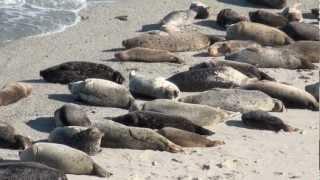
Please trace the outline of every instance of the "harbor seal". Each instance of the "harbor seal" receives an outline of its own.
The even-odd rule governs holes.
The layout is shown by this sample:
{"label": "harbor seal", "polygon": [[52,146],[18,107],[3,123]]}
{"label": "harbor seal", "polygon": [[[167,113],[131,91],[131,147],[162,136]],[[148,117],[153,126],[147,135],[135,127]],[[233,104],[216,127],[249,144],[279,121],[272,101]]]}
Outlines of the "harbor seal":
{"label": "harbor seal", "polygon": [[103,134],[99,130],[99,129],[92,127],[91,128],[76,126],[69,126],[67,127],[59,127],[54,129],[50,134],[48,140],[50,142],[67,145],[74,148],[82,151],[88,154],[89,155],[94,155],[102,151],[100,147]]}
{"label": "harbor seal", "polygon": [[6,106],[14,103],[17,102],[23,98],[25,98],[29,96],[31,94],[32,90],[32,86],[28,84],[17,82],[8,82],[0,91],[0,106]]}
{"label": "harbor seal", "polygon": [[178,99],[179,102],[183,102],[187,103],[207,105],[213,107],[219,107],[223,109],[235,112],[245,112],[257,110],[282,112],[284,108],[282,102],[275,100],[268,95],[260,91],[254,91],[239,89],[222,89],[216,88],[211,90],[191,95],[184,97]]}
{"label": "harbor seal", "polygon": [[301,3],[296,3],[291,7],[287,7],[279,14],[281,15],[288,19],[288,21],[292,21],[303,22],[304,18],[303,20],[303,15],[301,10],[300,9]]}
{"label": "harbor seal", "polygon": [[204,91],[213,88],[233,88],[238,87],[250,79],[245,75],[231,67],[225,66],[217,66],[215,67],[209,68],[195,69],[182,72],[176,74],[168,78],[167,80],[173,83],[178,86],[181,91],[188,92],[195,92]]}
{"label": "harbor seal", "polygon": [[283,31],[288,34],[291,38],[297,41],[303,40],[316,41],[320,41],[320,32],[319,27],[311,24],[296,22],[291,22],[282,28],[280,29]]}
{"label": "harbor seal", "polygon": [[316,98],[316,99],[319,103],[319,92],[320,94],[319,87],[319,82],[316,83],[307,85],[306,87],[305,85],[305,90]]}
{"label": "harbor seal", "polygon": [[58,170],[36,162],[11,161],[1,161],[0,164],[0,176],[2,180],[67,180],[67,179],[66,175],[62,172]]}
{"label": "harbor seal", "polygon": [[129,89],[132,94],[140,95],[149,97],[153,98],[170,99],[174,99],[178,97],[180,93],[180,91],[178,87],[174,84],[168,81],[164,78],[163,77],[151,78],[146,78],[140,75],[138,75],[133,71],[131,71],[129,77]]}
{"label": "harbor seal", "polygon": [[194,6],[194,8],[186,10],[173,11],[168,14],[160,21],[161,29],[167,32],[172,33],[170,32],[180,31],[180,27],[192,24],[192,23],[197,15],[198,14],[195,8]]}
{"label": "harbor seal", "polygon": [[217,42],[210,46],[208,50],[209,55],[214,57],[223,56],[230,54],[235,53],[247,48],[258,48],[262,46],[256,42],[250,41],[234,40],[231,40],[227,41]]}
{"label": "harbor seal", "polygon": [[284,8],[287,4],[287,0],[247,0],[250,2],[254,4],[265,6],[271,8],[280,9]]}
{"label": "harbor seal", "polygon": [[100,131],[104,133],[101,143],[102,147],[113,148],[124,148],[142,150],[150,149],[151,150],[166,151],[174,153],[181,152],[183,151],[182,147],[175,144],[155,131],[147,128],[130,127],[114,122],[110,120],[108,120],[95,124],[95,125]]}
{"label": "harbor seal", "polygon": [[264,46],[280,46],[290,44],[294,42],[289,36],[280,30],[276,28],[272,27],[262,24],[250,22],[243,21],[232,25],[227,28],[227,34],[226,39],[229,40],[249,40],[254,41]]}
{"label": "harbor seal", "polygon": [[294,43],[286,46],[283,46],[280,48],[284,49],[288,49],[294,51],[296,56],[305,61],[308,61],[312,63],[319,63],[320,59],[320,42],[318,41],[298,41]]}
{"label": "harbor seal", "polygon": [[192,2],[189,9],[194,9],[197,13],[197,14],[195,18],[196,19],[207,19],[210,15],[210,11],[209,13],[210,7],[203,3],[204,2],[196,1],[196,2]]}
{"label": "harbor seal", "polygon": [[69,85],[69,89],[76,99],[79,99],[92,105],[119,108],[128,108],[132,110],[138,109],[134,99],[127,88],[111,81],[100,79],[85,79],[87,80],[70,83]]}
{"label": "harbor seal", "polygon": [[224,40],[216,36],[203,34],[198,32],[177,32],[179,33],[165,34],[167,35],[155,34],[144,34],[140,36],[133,38],[125,40],[122,43],[124,47],[128,49],[138,47],[150,48],[151,49],[166,50],[171,52],[175,52],[194,51],[200,50],[208,47],[215,42]]}
{"label": "harbor seal", "polygon": [[203,105],[193,104],[178,102],[170,100],[163,99],[159,99],[157,100],[149,101],[145,103],[144,104],[142,108],[143,111],[152,111],[166,114],[171,115],[179,116],[189,120],[193,123],[199,126],[214,126],[214,125],[224,121],[226,119],[232,114],[220,108],[213,108],[209,106]]}
{"label": "harbor seal", "polygon": [[12,126],[5,122],[1,122],[0,120],[0,148],[15,149],[25,149],[32,145],[32,141],[30,138],[17,134],[16,135],[16,130]]}
{"label": "harbor seal", "polygon": [[172,127],[188,131],[202,135],[210,135],[214,134],[213,132],[209,130],[195,124],[191,121],[188,120],[183,117],[174,115],[168,115],[163,113],[148,111],[135,111],[124,115],[112,118],[112,121],[123,124],[129,126],[140,127],[154,129],[160,129],[166,127]]}
{"label": "harbor seal", "polygon": [[224,141],[212,140],[206,138],[206,137],[187,131],[170,127],[166,127],[157,131],[158,133],[167,138],[174,143],[183,147],[214,147],[225,144]]}
{"label": "harbor seal", "polygon": [[106,65],[89,62],[71,61],[54,66],[41,71],[40,72],[40,76],[42,76],[44,80],[48,82],[55,83],[67,84],[73,82],[84,80],[88,78],[96,78],[109,80],[115,82],[119,84],[122,84],[125,80],[121,73],[117,71]]}
{"label": "harbor seal", "polygon": [[193,69],[210,68],[215,67],[220,65],[229,66],[235,69],[244,74],[250,78],[255,78],[259,80],[264,80],[262,79],[268,80],[275,81],[275,79],[271,77],[267,74],[260,70],[255,66],[247,63],[233,61],[221,60],[213,60],[209,61],[194,65],[195,66],[190,67],[191,71]]}
{"label": "harbor seal", "polygon": [[319,8],[313,8],[312,10],[311,8],[311,12],[318,20],[319,18]]}
{"label": "harbor seal", "polygon": [[317,66],[313,64],[309,61],[305,59],[299,58],[300,56],[298,53],[287,48],[262,47],[260,48],[249,48],[239,51],[241,52],[231,54],[226,56],[225,59],[233,61],[242,62],[254,65],[258,67],[259,68],[274,68],[297,69],[317,69]]}
{"label": "harbor seal", "polygon": [[235,11],[231,9],[223,9],[218,13],[217,18],[217,24],[225,28],[230,25],[243,21],[247,21],[249,19],[246,17],[241,15]]}
{"label": "harbor seal", "polygon": [[115,54],[115,58],[121,61],[128,61],[147,62],[151,63],[156,62],[167,62],[180,64],[184,63],[184,60],[172,53],[166,50],[161,50],[146,48],[137,47],[137,48],[128,49],[128,50],[120,52]]}
{"label": "harbor seal", "polygon": [[305,108],[317,111],[319,110],[319,104],[315,98],[312,95],[305,91],[296,87],[277,82],[276,82],[264,80],[260,81],[252,81],[246,85],[242,86],[242,89],[251,90],[257,90],[265,93],[272,97],[280,100],[284,103],[286,107],[291,108]]}
{"label": "harbor seal", "polygon": [[253,11],[249,12],[249,16],[251,21],[257,23],[259,23],[274,27],[281,27],[285,26],[288,22],[288,19],[285,17],[279,14],[267,11],[261,10],[256,10],[258,11]]}
{"label": "harbor seal", "polygon": [[20,159],[23,161],[32,161],[41,163],[53,168],[55,168],[67,174],[86,175],[95,175],[101,177],[106,177],[112,174],[107,172],[103,168],[92,160],[88,155],[81,151],[70,147],[65,145],[52,143],[36,143],[31,147],[23,151],[19,152]]}
{"label": "harbor seal", "polygon": [[91,122],[86,113],[86,112],[83,111],[80,106],[73,104],[66,104],[61,107],[54,112],[54,117],[55,123],[57,127],[66,126],[84,126],[84,127],[92,125],[91,124]]}
{"label": "harbor seal", "polygon": [[270,130],[277,132],[278,132],[281,130],[285,131],[286,132],[290,132],[297,131],[297,129],[293,128],[290,126],[286,124],[279,118],[275,116],[273,116],[267,112],[261,111],[249,111],[251,112],[244,113],[241,118],[243,123],[247,126],[252,127],[257,129]]}

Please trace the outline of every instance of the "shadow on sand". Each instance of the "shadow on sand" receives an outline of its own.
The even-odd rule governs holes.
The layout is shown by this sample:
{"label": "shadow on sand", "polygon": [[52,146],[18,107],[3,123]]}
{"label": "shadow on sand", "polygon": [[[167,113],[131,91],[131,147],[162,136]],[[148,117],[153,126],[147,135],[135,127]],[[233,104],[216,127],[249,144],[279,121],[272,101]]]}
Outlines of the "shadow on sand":
{"label": "shadow on sand", "polygon": [[256,129],[245,125],[242,121],[236,120],[230,120],[225,122],[226,124],[227,125],[233,127],[235,127],[247,129]]}
{"label": "shadow on sand", "polygon": [[205,21],[201,21],[194,23],[197,25],[211,28],[221,31],[225,31],[226,29],[217,24],[218,23],[214,20],[203,20]]}
{"label": "shadow on sand", "polygon": [[141,30],[137,31],[140,32],[146,32],[151,31],[160,30],[161,26],[160,24],[146,24],[148,25],[143,25]]}
{"label": "shadow on sand", "polygon": [[66,103],[71,103],[81,105],[82,105],[84,104],[76,100],[73,96],[74,95],[68,94],[49,94],[48,97],[50,99],[63,102]]}
{"label": "shadow on sand", "polygon": [[33,129],[34,129],[41,132],[50,132],[54,129],[55,129],[56,126],[55,125],[54,118],[52,117],[41,117],[36,119],[28,121],[26,124]]}
{"label": "shadow on sand", "polygon": [[36,84],[49,83],[42,79],[32,79],[30,80],[23,80],[19,82],[30,83]]}

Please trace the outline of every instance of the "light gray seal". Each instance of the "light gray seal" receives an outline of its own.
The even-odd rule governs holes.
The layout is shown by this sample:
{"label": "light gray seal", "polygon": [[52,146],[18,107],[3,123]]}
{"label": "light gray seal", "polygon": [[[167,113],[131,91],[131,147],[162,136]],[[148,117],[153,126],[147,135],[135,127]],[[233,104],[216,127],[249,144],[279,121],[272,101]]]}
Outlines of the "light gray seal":
{"label": "light gray seal", "polygon": [[50,142],[61,144],[64,144],[74,148],[82,151],[90,155],[94,155],[102,151],[100,147],[103,134],[99,130],[99,129],[93,127],[91,128],[87,127],[73,126],[69,126],[67,127],[59,127],[54,129],[50,134],[48,140]]}
{"label": "light gray seal", "polygon": [[189,120],[195,124],[201,126],[214,126],[214,125],[224,121],[225,120],[231,115],[231,113],[219,108],[214,108],[209,106],[203,105],[185,103],[169,100],[163,99],[159,99],[157,100],[149,101],[144,104],[142,108],[143,111],[151,111],[158,112],[170,115],[174,115],[183,117]]}
{"label": "light gray seal", "polygon": [[305,90],[316,98],[316,99],[319,103],[319,91],[320,93],[319,88],[319,82],[316,83],[307,85],[306,87],[305,85]]}
{"label": "light gray seal", "polygon": [[111,176],[111,173],[106,172],[103,168],[92,160],[88,155],[81,151],[70,147],[65,145],[52,143],[36,143],[31,147],[23,151],[19,152],[20,159],[23,161],[32,161],[41,163],[53,168],[55,168],[63,172],[68,174],[85,175],[95,175],[101,177]]}
{"label": "light gray seal", "polygon": [[92,125],[91,124],[91,122],[86,113],[86,112],[82,110],[81,106],[73,104],[66,104],[61,107],[54,112],[54,117],[55,123],[57,127],[66,126],[84,126],[84,127]]}
{"label": "light gray seal", "polygon": [[206,105],[214,107],[219,107],[226,110],[237,112],[245,112],[257,110],[268,111],[273,111],[280,112],[284,109],[283,103],[272,98],[268,95],[260,91],[254,91],[238,89],[222,89],[216,88],[211,90],[191,95],[184,97],[178,99],[178,101],[187,103],[200,104]]}
{"label": "light gray seal", "polygon": [[24,83],[16,82],[9,82],[1,89],[0,90],[0,106],[6,106],[14,103],[22,99],[27,97],[31,94],[32,90],[32,86],[28,84]]}
{"label": "light gray seal", "polygon": [[167,138],[171,141],[183,147],[214,147],[225,144],[224,141],[212,140],[208,139],[205,137],[198,134],[183,130],[170,127],[166,127],[156,131],[160,134]]}
{"label": "light gray seal", "polygon": [[290,38],[287,34],[276,28],[272,27],[262,24],[252,22],[248,22],[244,21],[232,25],[227,28],[227,34],[226,39],[229,40],[249,40],[254,41],[264,46],[280,46],[290,44],[294,42],[294,40]]}
{"label": "light gray seal", "polygon": [[150,78],[144,77],[135,73],[135,71],[131,71],[129,75],[129,89],[132,94],[140,95],[153,98],[168,99],[174,99],[178,97],[180,93],[180,91],[178,87],[174,84],[168,81],[164,78],[162,77]]}
{"label": "light gray seal", "polygon": [[134,99],[126,87],[118,84],[111,81],[100,79],[85,79],[87,80],[70,83],[69,85],[69,89],[76,99],[79,99],[92,105],[119,108],[125,108],[133,110],[138,109]]}

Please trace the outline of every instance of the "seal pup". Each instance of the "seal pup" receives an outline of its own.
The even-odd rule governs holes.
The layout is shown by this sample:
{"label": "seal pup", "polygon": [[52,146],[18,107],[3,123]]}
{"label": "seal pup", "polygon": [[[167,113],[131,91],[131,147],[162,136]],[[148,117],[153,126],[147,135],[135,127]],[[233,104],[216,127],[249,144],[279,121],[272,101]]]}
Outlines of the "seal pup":
{"label": "seal pup", "polygon": [[311,24],[296,22],[290,22],[285,26],[281,28],[281,30],[288,34],[291,38],[297,41],[303,40],[316,41],[320,41],[320,32],[319,27]]}
{"label": "seal pup", "polygon": [[209,55],[215,57],[224,56],[230,54],[235,53],[247,48],[257,48],[262,47],[261,45],[255,42],[251,41],[234,40],[231,40],[227,41],[217,42],[210,46],[208,50]]}
{"label": "seal pup", "polygon": [[48,82],[55,83],[67,84],[73,82],[84,80],[88,78],[94,78],[110,80],[119,84],[122,84],[125,80],[121,73],[117,71],[106,65],[89,62],[71,61],[54,66],[41,71],[40,72],[40,76],[42,76],[44,80]]}
{"label": "seal pup", "polygon": [[95,125],[100,131],[104,133],[101,143],[102,147],[111,148],[122,148],[142,150],[151,149],[149,150],[167,151],[173,153],[182,152],[183,148],[175,144],[155,131],[147,128],[129,127],[116,122],[109,120],[105,120],[107,121],[100,122]]}
{"label": "seal pup", "polygon": [[177,33],[173,33],[164,35],[162,34],[144,34],[140,36],[133,38],[125,40],[122,43],[124,47],[128,49],[138,47],[150,48],[151,49],[166,50],[172,52],[196,51],[209,47],[212,44],[218,41],[222,41],[223,39],[216,36],[203,34],[198,32],[179,32]]}
{"label": "seal pup", "polygon": [[254,41],[264,46],[280,46],[290,44],[294,42],[289,36],[280,30],[276,28],[272,27],[262,24],[251,22],[250,22],[243,21],[238,23],[231,25],[227,28],[227,34],[226,39],[229,40],[249,40]]}
{"label": "seal pup", "polygon": [[17,102],[23,98],[25,98],[29,96],[31,94],[32,90],[32,86],[28,84],[17,82],[9,82],[5,86],[4,85],[0,91],[0,106],[6,106],[14,103]]}
{"label": "seal pup", "polygon": [[231,9],[223,9],[218,13],[217,18],[217,24],[225,28],[230,25],[243,21],[247,21],[249,19],[246,17],[241,15],[235,11]]}
{"label": "seal pup", "polygon": [[229,117],[231,113],[219,108],[215,108],[208,106],[204,105],[192,104],[163,99],[159,99],[157,100],[156,100],[145,102],[142,108],[143,111],[150,111],[157,112],[170,115],[179,116],[189,120],[193,123],[199,126],[213,126],[218,123],[222,122]]}
{"label": "seal pup", "polygon": [[254,91],[239,89],[222,89],[216,88],[211,90],[191,95],[184,97],[178,99],[179,102],[183,102],[187,103],[207,105],[213,107],[219,107],[223,109],[235,112],[245,112],[257,110],[282,112],[284,108],[282,102],[275,100],[265,93],[258,91]]}
{"label": "seal pup", "polygon": [[197,15],[196,15],[195,19],[206,19],[210,16],[210,12],[209,11],[210,7],[203,3],[199,1],[194,1],[196,2],[192,2],[189,8],[189,9],[193,9],[197,11]]}
{"label": "seal pup", "polygon": [[86,127],[74,126],[70,126],[68,127],[59,127],[54,129],[50,134],[48,140],[50,142],[61,144],[64,144],[87,153],[89,155],[94,155],[102,151],[100,147],[103,134],[99,129],[92,127],[90,128]]}
{"label": "seal pup", "polygon": [[294,51],[296,56],[305,61],[308,61],[312,63],[319,63],[320,59],[320,42],[318,41],[298,41],[294,43],[289,45],[283,46],[282,45],[281,49],[288,49]]}
{"label": "seal pup", "polygon": [[287,0],[247,0],[250,2],[254,4],[265,6],[271,8],[277,9],[281,9],[285,7],[287,4]]}
{"label": "seal pup", "polygon": [[54,117],[55,123],[57,127],[66,126],[84,126],[84,127],[92,125],[91,124],[91,122],[87,115],[85,111],[83,111],[79,105],[71,104],[66,104],[61,107],[54,112]]}
{"label": "seal pup", "polygon": [[215,67],[220,65],[229,66],[235,69],[244,74],[250,78],[255,78],[259,80],[264,80],[262,79],[268,80],[275,81],[275,79],[271,77],[267,74],[262,71],[259,70],[256,66],[246,63],[239,62],[233,61],[224,60],[220,60],[216,61],[212,60],[210,61],[209,61],[194,65],[195,66],[190,67],[190,70],[197,69],[206,68],[210,68]]}
{"label": "seal pup", "polygon": [[250,79],[245,75],[231,67],[225,66],[215,66],[217,67],[190,70],[183,72],[178,73],[168,78],[167,80],[173,83],[178,86],[181,91],[188,92],[195,92],[204,91],[213,88],[233,88],[238,87]]}
{"label": "seal pup", "polygon": [[318,102],[319,102],[319,91],[320,93],[319,88],[319,82],[312,84],[310,84],[305,86],[305,91],[306,91],[315,97]]}
{"label": "seal pup", "polygon": [[208,139],[205,137],[198,134],[183,130],[175,128],[170,127],[166,127],[157,131],[158,133],[167,138],[174,143],[183,147],[214,147],[225,144],[224,141],[212,140]]}
{"label": "seal pup", "polygon": [[274,27],[281,27],[285,26],[288,22],[288,19],[285,17],[279,14],[267,11],[261,10],[256,10],[258,11],[253,11],[249,12],[249,16],[251,21],[257,23],[259,23]]}
{"label": "seal pup", "polygon": [[151,63],[156,62],[167,62],[180,64],[184,63],[184,60],[172,53],[166,50],[162,50],[146,48],[137,47],[137,48],[128,49],[128,50],[120,52],[115,54],[115,58],[121,61],[128,61],[147,62]]}
{"label": "seal pup", "polygon": [[92,160],[88,155],[81,151],[70,147],[65,145],[52,143],[36,143],[31,147],[23,151],[19,152],[20,159],[23,161],[30,161],[39,162],[48,166],[59,170],[67,174],[86,175],[95,175],[100,177],[104,177],[111,176],[111,173],[108,172],[99,165]]}
{"label": "seal pup", "polygon": [[183,117],[174,115],[168,115],[163,113],[148,111],[135,111],[124,115],[112,118],[112,121],[123,124],[129,126],[140,127],[154,129],[160,129],[166,127],[172,127],[196,133],[202,135],[210,135],[214,134],[213,132],[209,130],[195,124],[191,121],[188,120]]}
{"label": "seal pup", "polygon": [[5,180],[67,180],[67,179],[66,175],[62,172],[58,170],[36,162],[11,161],[0,161],[0,173],[1,177],[0,179]]}
{"label": "seal pup", "polygon": [[243,123],[247,126],[252,127],[257,129],[270,130],[277,132],[278,132],[281,130],[285,131],[286,132],[290,132],[297,131],[297,129],[295,128],[293,128],[285,123],[279,118],[275,116],[272,116],[270,113],[262,111],[249,111],[251,112],[244,113],[241,118]]}
{"label": "seal pup", "polygon": [[0,148],[15,149],[25,149],[32,145],[32,141],[30,138],[17,134],[16,135],[16,130],[12,126],[5,122],[1,122],[0,120]]}
{"label": "seal pup", "polygon": [[162,77],[150,78],[146,78],[140,75],[137,75],[133,70],[129,75],[129,89],[132,94],[140,95],[149,97],[153,98],[168,99],[174,99],[178,97],[180,93],[180,91],[178,87],[174,84],[168,81],[164,78]]}
{"label": "seal pup", "polygon": [[251,90],[255,90],[263,92],[274,98],[281,100],[285,105],[286,107],[291,108],[305,108],[317,111],[319,110],[319,104],[315,98],[312,95],[305,91],[296,87],[277,82],[263,80],[261,81],[251,81],[251,82],[247,84],[242,86],[242,89]]}
{"label": "seal pup", "polygon": [[249,48],[239,51],[241,52],[231,54],[224,57],[227,61],[228,60],[247,63],[250,64],[257,66],[259,68],[274,68],[297,69],[317,69],[317,66],[313,64],[309,61],[308,60],[299,58],[299,57],[298,53],[287,48],[260,47],[262,48]]}
{"label": "seal pup", "polygon": [[296,3],[291,7],[287,7],[279,14],[281,15],[288,19],[291,23],[291,21],[303,22],[304,18],[303,20],[303,15],[301,10],[300,9],[300,8],[302,4],[300,3]]}
{"label": "seal pup", "polygon": [[115,83],[111,81],[100,79],[85,79],[87,80],[70,83],[69,85],[69,89],[76,99],[78,99],[88,103],[92,105],[109,107],[120,108],[125,108],[133,110],[139,109],[138,108],[134,98],[132,96],[129,91],[125,86]]}

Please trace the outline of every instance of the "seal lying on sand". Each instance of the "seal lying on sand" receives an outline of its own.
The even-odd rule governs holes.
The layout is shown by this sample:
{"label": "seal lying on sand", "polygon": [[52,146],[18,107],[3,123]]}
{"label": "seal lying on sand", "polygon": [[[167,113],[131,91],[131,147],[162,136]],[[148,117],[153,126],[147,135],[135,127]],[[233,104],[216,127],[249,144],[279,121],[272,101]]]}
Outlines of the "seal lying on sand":
{"label": "seal lying on sand", "polygon": [[193,9],[197,11],[197,15],[196,15],[195,19],[207,19],[209,17],[210,13],[209,11],[210,7],[203,3],[199,1],[195,1],[197,2],[192,2],[189,9]]}
{"label": "seal lying on sand", "polygon": [[133,70],[129,76],[129,88],[131,93],[134,94],[141,95],[153,98],[170,99],[174,99],[179,96],[180,92],[179,88],[174,84],[166,80],[166,79],[162,77],[152,78],[154,79],[144,77],[136,74]]}
{"label": "seal lying on sand", "polygon": [[320,94],[319,87],[319,82],[305,86],[305,90],[316,98],[316,99],[319,103],[319,92]]}
{"label": "seal lying on sand", "polygon": [[301,89],[291,86],[277,82],[263,80],[261,81],[252,81],[246,85],[242,86],[243,89],[252,90],[258,90],[263,92],[274,98],[281,100],[285,105],[286,107],[293,108],[305,108],[317,111],[319,110],[319,104],[315,98],[312,95],[305,91]]}
{"label": "seal lying on sand", "polygon": [[253,11],[249,12],[249,16],[251,21],[254,22],[263,24],[274,27],[281,27],[285,26],[288,22],[288,19],[285,17],[281,15],[267,11],[261,10],[256,10],[258,11]]}
{"label": "seal lying on sand", "polygon": [[217,24],[225,28],[229,25],[231,25],[237,23],[241,21],[246,21],[248,20],[247,17],[241,15],[235,11],[231,9],[223,9],[218,13],[217,18]]}
{"label": "seal lying on sand", "polygon": [[48,139],[50,143],[51,142],[60,144],[64,144],[82,151],[90,155],[94,155],[101,151],[100,144],[101,146],[101,141],[103,134],[96,128],[91,128],[76,126],[70,126],[68,127],[59,127],[53,130],[50,134]]}
{"label": "seal lying on sand", "polygon": [[112,118],[113,121],[129,126],[141,127],[153,129],[160,129],[166,127],[172,127],[192,132],[202,135],[210,135],[214,134],[213,132],[209,130],[195,124],[187,119],[183,117],[172,115],[168,115],[163,113],[148,111],[136,111],[124,115]]}
{"label": "seal lying on sand", "polygon": [[40,71],[40,77],[41,75],[44,79],[44,80],[48,82],[55,83],[68,84],[68,83],[87,79],[88,78],[96,78],[109,80],[117,83],[122,84],[125,79],[124,78],[121,74],[120,72],[114,70],[108,66],[101,64],[94,63],[90,62],[79,62],[76,61],[72,62],[68,62],[57,65],[44,70]]}
{"label": "seal lying on sand", "polygon": [[25,149],[32,145],[32,140],[27,137],[25,137],[21,135],[16,134],[14,127],[4,122],[1,122],[0,120],[0,148],[17,149]]}
{"label": "seal lying on sand", "polygon": [[58,170],[39,163],[34,162],[12,161],[1,161],[0,164],[0,171],[1,179],[4,180],[67,180],[67,179],[66,175],[62,172]]}
{"label": "seal lying on sand", "polygon": [[305,60],[303,61],[308,61],[314,63],[319,63],[320,59],[320,42],[318,41],[298,41],[294,43],[286,46],[281,47],[281,49],[288,49],[293,51],[297,54],[294,54],[301,59]]}
{"label": "seal lying on sand", "polygon": [[219,107],[226,110],[237,112],[245,112],[257,110],[282,112],[284,108],[282,102],[273,99],[266,94],[260,91],[253,91],[238,89],[221,89],[217,88],[211,90],[191,95],[184,97],[178,99],[178,101],[188,103],[197,104],[201,104],[210,106],[215,107]]}
{"label": "seal lying on sand", "polygon": [[1,89],[0,90],[0,106],[6,106],[10,104],[12,104],[18,101],[23,98],[27,97],[31,94],[32,90],[32,86],[24,83],[14,82],[12,82],[7,84]]}
{"label": "seal lying on sand", "polygon": [[124,51],[115,54],[116,59],[120,60],[121,61],[132,61],[151,62],[149,63],[156,62],[167,62],[176,63],[180,64],[185,62],[182,59],[166,50],[161,50],[145,48],[136,47],[138,48],[134,48]]}
{"label": "seal lying on sand", "polygon": [[171,32],[180,31],[179,26],[191,25],[197,15],[198,14],[195,8],[195,7],[188,10],[183,10],[175,11],[171,12],[162,19],[159,24],[162,26],[162,30],[163,30],[170,33]]}
{"label": "seal lying on sand", "polygon": [[170,127],[166,127],[157,131],[158,133],[167,138],[174,143],[183,147],[213,147],[225,144],[223,141],[211,140],[206,138],[206,137],[187,131]]}
{"label": "seal lying on sand", "polygon": [[23,151],[19,152],[20,159],[23,161],[33,161],[42,163],[50,167],[55,168],[63,172],[68,174],[85,175],[95,175],[101,177],[111,176],[111,174],[107,172],[101,167],[92,160],[88,155],[83,152],[65,145],[52,143],[36,143],[31,147]]}
{"label": "seal lying on sand", "polygon": [[173,101],[172,100],[158,99],[160,100],[149,101],[144,104],[142,108],[143,111],[151,111],[163,113],[165,114],[178,116],[183,117],[189,120],[195,124],[199,126],[212,126],[219,123],[224,121],[231,114],[226,111],[218,108],[214,108],[204,105],[192,104]]}
{"label": "seal lying on sand", "polygon": [[259,80],[264,80],[262,79],[268,80],[275,81],[275,79],[271,77],[267,74],[262,71],[259,70],[256,66],[246,63],[238,62],[234,61],[220,60],[216,61],[212,60],[210,61],[209,61],[194,65],[195,66],[190,67],[190,70],[196,69],[207,68],[212,68],[220,65],[229,66],[235,69],[244,74],[250,78],[255,78]]}
{"label": "seal lying on sand", "polygon": [[181,152],[183,151],[181,147],[175,144],[166,138],[162,136],[153,130],[146,128],[130,127],[108,120],[96,124],[95,125],[100,131],[104,133],[101,143],[102,147],[113,148],[123,148],[143,150],[149,149],[153,150],[166,151],[174,153]]}
{"label": "seal lying on sand", "polygon": [[286,18],[291,22],[292,21],[303,22],[304,18],[303,20],[303,15],[301,10],[299,9],[301,5],[301,3],[296,3],[291,7],[286,7],[280,14]]}
{"label": "seal lying on sand", "polygon": [[261,47],[261,45],[255,42],[251,41],[233,40],[228,40],[230,41],[225,41],[214,43],[214,44],[210,46],[208,51],[209,55],[214,57],[223,56],[230,54],[235,53],[247,48],[257,48]]}
{"label": "seal lying on sand", "polygon": [[209,68],[195,69],[179,73],[172,76],[167,79],[169,81],[173,83],[178,86],[181,91],[190,92],[195,92],[204,91],[213,88],[232,88],[237,87],[249,80],[247,76],[236,70],[231,67],[225,66],[217,66],[215,67]]}
{"label": "seal lying on sand", "polygon": [[320,41],[320,32],[319,27],[311,24],[295,22],[291,22],[282,28],[280,29],[282,30],[286,33],[292,38],[297,41],[301,40]]}
{"label": "seal lying on sand", "polygon": [[264,46],[279,46],[293,43],[294,41],[286,34],[280,30],[276,28],[261,24],[258,23],[248,22],[243,21],[236,24],[230,26],[227,30],[227,34],[226,39],[229,40],[249,40],[254,41]]}
{"label": "seal lying on sand", "polygon": [[247,0],[250,2],[254,4],[261,5],[271,8],[280,9],[284,8],[287,4],[287,0]]}
{"label": "seal lying on sand", "polygon": [[215,36],[203,34],[198,32],[180,32],[176,33],[163,35],[159,34],[145,34],[131,39],[125,40],[122,43],[124,47],[128,49],[136,47],[142,47],[146,48],[162,50],[166,50],[172,52],[194,51],[206,48],[215,42],[223,40],[223,39]]}
{"label": "seal lying on sand", "polygon": [[91,124],[90,120],[87,115],[86,112],[83,111],[80,106],[73,104],[65,104],[60,108],[55,111],[54,114],[55,123],[57,127],[62,126],[82,126],[87,127],[85,126],[90,126]]}
{"label": "seal lying on sand", "polygon": [[286,132],[290,132],[297,131],[297,129],[293,128],[290,126],[286,124],[279,118],[275,116],[273,116],[267,112],[261,111],[253,111],[245,113],[242,116],[242,122],[247,126],[259,129],[270,130],[278,132],[278,131],[283,130]]}
{"label": "seal lying on sand", "polygon": [[318,67],[314,65],[310,62],[305,59],[300,59],[298,53],[287,48],[260,47],[262,48],[248,48],[240,51],[240,52],[229,55],[226,56],[225,59],[240,62],[248,63],[256,66],[260,68],[276,68],[297,69],[315,69]]}
{"label": "seal lying on sand", "polygon": [[87,80],[70,83],[69,85],[69,89],[76,99],[79,99],[83,101],[93,105],[110,107],[121,108],[128,108],[133,110],[138,109],[137,105],[135,104],[135,100],[132,96],[127,88],[111,81],[100,79],[85,79]]}

